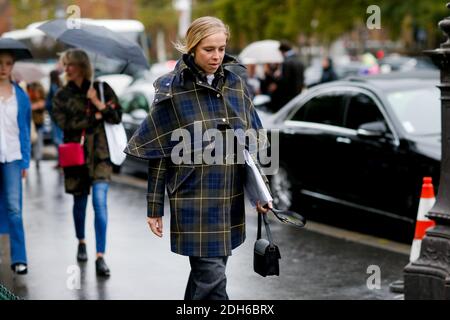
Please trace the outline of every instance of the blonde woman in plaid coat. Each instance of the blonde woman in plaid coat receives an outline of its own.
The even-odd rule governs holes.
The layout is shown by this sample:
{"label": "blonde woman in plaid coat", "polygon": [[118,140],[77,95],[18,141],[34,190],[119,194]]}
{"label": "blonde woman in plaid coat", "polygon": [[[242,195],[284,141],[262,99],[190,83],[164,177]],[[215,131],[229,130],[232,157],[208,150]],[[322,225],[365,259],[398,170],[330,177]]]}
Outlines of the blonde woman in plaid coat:
{"label": "blonde woman in plaid coat", "polygon": [[[163,230],[162,220],[164,204],[164,190],[166,186],[170,201],[171,221],[170,230],[172,251],[190,257],[191,270],[184,299],[227,299],[225,269],[227,258],[245,240],[245,213],[242,166],[234,161],[217,161],[213,164],[205,162],[202,158],[214,139],[203,139],[207,130],[239,129],[243,131],[262,128],[260,120],[253,106],[244,80],[226,68],[237,64],[236,60],[224,53],[229,36],[229,31],[222,21],[213,17],[202,17],[193,22],[187,32],[185,44],[178,44],[177,49],[184,53],[173,71],[161,77],[154,83],[156,95],[148,117],[131,138],[125,152],[130,155],[149,160],[148,201],[148,222],[152,232],[161,238]],[[184,129],[183,138],[173,139],[179,129]],[[174,154],[183,156],[183,161],[174,161]],[[259,206],[258,211],[266,213],[265,209]],[[230,158],[226,151],[223,158]],[[180,153],[179,145],[184,147]]]}

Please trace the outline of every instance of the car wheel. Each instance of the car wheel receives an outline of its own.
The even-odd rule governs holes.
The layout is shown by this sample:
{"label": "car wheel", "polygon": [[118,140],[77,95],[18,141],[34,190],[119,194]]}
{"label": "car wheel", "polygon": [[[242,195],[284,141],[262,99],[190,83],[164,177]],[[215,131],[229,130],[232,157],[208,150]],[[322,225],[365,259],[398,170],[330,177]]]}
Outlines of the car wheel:
{"label": "car wheel", "polygon": [[281,210],[287,210],[291,208],[293,203],[293,199],[292,184],[290,180],[289,175],[287,171],[284,167],[280,166],[277,174],[271,177],[270,183],[272,195],[274,199],[273,200],[274,207]]}

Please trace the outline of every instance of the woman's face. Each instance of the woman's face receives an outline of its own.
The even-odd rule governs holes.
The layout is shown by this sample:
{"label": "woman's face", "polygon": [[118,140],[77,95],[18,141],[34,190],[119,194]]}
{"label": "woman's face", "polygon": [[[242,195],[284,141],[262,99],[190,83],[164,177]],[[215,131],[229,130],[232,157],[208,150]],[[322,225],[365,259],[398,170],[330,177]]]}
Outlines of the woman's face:
{"label": "woman's face", "polygon": [[82,80],[84,76],[82,70],[82,69],[78,64],[66,61],[64,61],[63,64],[64,71],[66,75],[67,80],[69,81],[73,81]]}
{"label": "woman's face", "polygon": [[226,33],[221,32],[217,33],[209,36],[201,40],[197,46],[194,52],[194,60],[198,67],[200,67],[205,73],[210,74],[214,74],[222,63],[225,54],[225,50],[227,39]]}
{"label": "woman's face", "polygon": [[6,53],[0,53],[0,81],[4,81],[8,80],[9,81],[12,71],[14,63],[14,59],[13,58],[10,54]]}

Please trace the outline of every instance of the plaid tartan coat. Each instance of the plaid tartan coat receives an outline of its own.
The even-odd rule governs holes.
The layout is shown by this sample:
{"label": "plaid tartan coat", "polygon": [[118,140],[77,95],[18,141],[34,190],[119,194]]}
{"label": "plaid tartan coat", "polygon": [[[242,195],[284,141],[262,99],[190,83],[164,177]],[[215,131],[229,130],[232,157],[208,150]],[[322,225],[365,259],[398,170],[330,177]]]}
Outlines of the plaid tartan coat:
{"label": "plaid tartan coat", "polygon": [[[208,84],[205,74],[196,67],[190,55],[183,55],[174,70],[156,80],[154,84],[156,95],[148,116],[131,138],[125,151],[129,155],[149,160],[148,195],[148,217],[163,217],[164,199],[164,190],[166,186],[170,202],[171,220],[170,226],[171,236],[171,251],[185,256],[211,257],[231,255],[231,251],[245,241],[245,212],[243,182],[243,165],[234,163],[208,164],[196,162],[176,164],[172,161],[171,152],[173,148],[180,140],[172,141],[171,134],[179,128],[184,128],[194,137],[195,124],[201,124],[202,132],[207,129],[215,129],[225,122],[233,129],[258,129],[263,127],[254,107],[244,80],[227,69],[227,65],[238,65],[234,58],[226,55],[223,63],[216,73],[212,85]],[[199,149],[204,150],[207,144],[191,139],[191,154]]]}

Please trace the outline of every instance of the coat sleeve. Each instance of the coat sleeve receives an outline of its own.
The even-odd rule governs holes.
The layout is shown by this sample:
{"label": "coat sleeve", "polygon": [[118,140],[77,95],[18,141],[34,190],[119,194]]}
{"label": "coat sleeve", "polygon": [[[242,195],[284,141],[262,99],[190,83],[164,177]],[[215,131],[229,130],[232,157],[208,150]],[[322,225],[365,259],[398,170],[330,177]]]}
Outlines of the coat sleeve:
{"label": "coat sleeve", "polygon": [[148,175],[148,182],[147,205],[147,216],[152,218],[161,217],[164,215],[164,200],[165,192],[166,170],[166,161],[163,157],[158,159],[153,159],[149,160]]}
{"label": "coat sleeve", "polygon": [[25,132],[23,133],[24,135],[24,140],[22,144],[21,142],[21,150],[23,159],[22,160],[21,165],[22,169],[28,169],[29,167],[31,155],[31,103],[27,95],[23,94],[24,98],[25,110],[25,122],[24,126]]}
{"label": "coat sleeve", "polygon": [[106,108],[101,111],[103,118],[107,123],[117,124],[121,122],[122,114],[121,106],[117,97],[115,93],[111,87],[105,82],[103,82],[104,94]]}
{"label": "coat sleeve", "polygon": [[254,106],[247,86],[244,86],[244,92],[246,97],[247,121],[248,125],[247,130],[252,129],[256,131],[257,137],[252,141],[256,141],[256,145],[251,145],[247,146],[250,154],[252,157],[268,189],[271,193],[269,181],[265,174],[263,173],[261,165],[258,159],[258,155],[261,150],[269,148],[270,144],[267,135],[267,133],[263,126],[256,109]]}
{"label": "coat sleeve", "polygon": [[148,116],[142,123],[130,139],[124,152],[132,156],[147,160],[166,157],[170,156],[171,150],[179,141],[172,140],[172,133],[180,128],[178,123],[176,113],[172,110],[173,103],[170,90],[171,87],[163,84],[171,83],[174,75],[168,74],[156,80],[154,84],[155,90],[155,98],[150,108]]}

